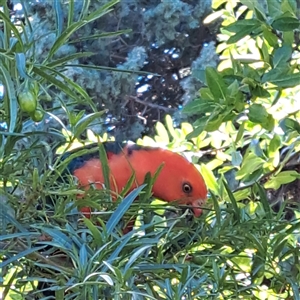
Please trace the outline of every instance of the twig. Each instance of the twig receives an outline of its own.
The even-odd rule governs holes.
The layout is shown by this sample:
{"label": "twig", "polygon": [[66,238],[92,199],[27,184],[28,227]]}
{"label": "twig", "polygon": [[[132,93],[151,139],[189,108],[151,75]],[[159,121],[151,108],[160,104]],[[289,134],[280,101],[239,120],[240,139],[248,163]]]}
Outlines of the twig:
{"label": "twig", "polygon": [[142,104],[149,107],[154,108],[165,111],[166,112],[172,112],[177,110],[173,108],[168,108],[163,106],[151,103],[141,100],[134,96],[128,96],[129,99],[134,101],[135,102]]}
{"label": "twig", "polygon": [[[34,252],[27,255],[31,259],[40,261],[44,263],[55,267],[62,270],[62,271],[67,273],[71,275],[72,273],[69,268],[65,267],[63,267],[67,262],[68,261],[64,258],[56,257],[46,257],[41,254],[37,252]],[[12,250],[17,251],[15,252],[20,252],[28,249],[28,246],[19,239],[16,239],[16,244]],[[11,243],[0,242],[0,249],[7,249]],[[71,263],[68,267],[72,267]]]}

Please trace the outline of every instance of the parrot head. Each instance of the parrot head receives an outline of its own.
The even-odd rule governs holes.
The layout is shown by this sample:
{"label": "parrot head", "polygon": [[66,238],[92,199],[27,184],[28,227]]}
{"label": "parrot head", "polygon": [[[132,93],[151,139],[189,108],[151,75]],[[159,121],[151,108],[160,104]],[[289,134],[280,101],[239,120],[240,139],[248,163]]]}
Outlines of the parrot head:
{"label": "parrot head", "polygon": [[[182,156],[171,151],[158,148],[142,148],[137,151],[132,151],[130,161],[134,168],[136,177],[139,183],[142,184],[145,174],[150,171],[152,176],[162,164],[162,168],[152,188],[153,195],[158,198],[167,202],[177,202],[178,204],[191,206],[195,216],[198,217],[203,213],[201,208],[205,202],[207,197],[207,190],[206,185],[202,176],[195,166]],[[139,163],[135,165],[135,161]]]}

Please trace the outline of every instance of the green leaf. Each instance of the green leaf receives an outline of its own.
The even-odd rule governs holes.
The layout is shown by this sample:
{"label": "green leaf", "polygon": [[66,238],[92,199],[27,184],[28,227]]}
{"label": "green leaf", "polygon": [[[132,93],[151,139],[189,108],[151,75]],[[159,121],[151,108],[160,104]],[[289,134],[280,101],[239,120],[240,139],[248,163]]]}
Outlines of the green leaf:
{"label": "green leaf", "polygon": [[271,25],[274,29],[281,31],[291,31],[296,29],[299,28],[300,24],[300,22],[297,18],[293,17],[284,16],[276,19],[275,19]]}
{"label": "green leaf", "polygon": [[263,105],[259,104],[252,104],[249,109],[248,117],[251,122],[256,123],[262,124],[262,123],[266,122],[267,119],[269,114],[268,113]]}
{"label": "green leaf", "polygon": [[226,1],[228,0],[215,0],[213,1],[212,2],[212,8],[215,9],[216,9],[224,3],[228,2]]}
{"label": "green leaf", "polygon": [[253,243],[253,245],[258,251],[256,256],[260,256],[262,258],[261,256],[263,256],[267,254],[267,251],[264,246],[263,241],[259,240],[259,237],[255,235],[254,234],[249,232],[245,232],[245,236]]}
{"label": "green leaf", "polygon": [[250,156],[245,157],[244,161],[241,168],[236,174],[236,179],[241,179],[247,176],[262,167],[265,162],[262,158],[258,157],[253,154],[248,155]]}
{"label": "green leaf", "polygon": [[266,16],[263,10],[264,9],[259,9],[258,7],[254,7],[254,11],[256,16],[259,21],[264,22],[266,21]]}
{"label": "green leaf", "polygon": [[146,71],[142,71],[136,70],[138,71],[132,70],[124,69],[109,67],[93,65],[75,64],[66,64],[65,67],[76,68],[81,68],[91,70],[108,71],[115,72],[133,74],[150,75],[157,76],[161,76],[158,74],[154,73],[150,73]]}
{"label": "green leaf", "polygon": [[64,16],[63,11],[61,5],[61,1],[59,0],[53,0],[53,5],[55,12],[56,22],[57,36],[60,36],[62,32],[63,26]]}
{"label": "green leaf", "polygon": [[107,111],[103,110],[105,111],[97,112],[89,114],[81,119],[75,126],[73,130],[75,139],[76,138],[78,138],[82,132],[86,130],[89,125],[95,120],[98,119],[103,116],[103,114]]}
{"label": "green leaf", "polygon": [[110,171],[107,154],[103,144],[99,142],[98,144],[99,150],[99,155],[101,163],[102,171],[104,179],[104,183],[107,190],[110,190]]}
{"label": "green leaf", "polygon": [[240,91],[239,90],[239,84],[237,80],[235,80],[228,86],[227,90],[228,88],[228,92],[229,96],[234,98]]}
{"label": "green leaf", "polygon": [[269,0],[267,0],[268,11],[271,18],[273,18],[273,19],[281,15],[282,13],[281,5],[279,1]]}
{"label": "green leaf", "polygon": [[1,10],[0,11],[0,19],[2,19],[5,23],[5,24],[14,34],[14,35],[17,39],[20,44],[21,51],[22,51],[24,46],[23,45],[22,38],[20,34],[18,29],[6,14]]}
{"label": "green leaf", "polygon": [[0,263],[0,269],[2,269],[8,265],[12,263],[17,262],[18,260],[23,258],[30,254],[37,252],[45,248],[45,246],[39,246],[41,247],[36,247],[30,248],[20,252],[17,254],[5,260]]}
{"label": "green leaf", "polygon": [[131,28],[126,30],[121,30],[113,32],[105,32],[97,34],[86,36],[81,37],[77,39],[70,41],[70,44],[77,43],[85,41],[90,41],[94,39],[109,38],[110,38],[124,34],[127,34],[132,32]]}
{"label": "green leaf", "polygon": [[79,259],[80,265],[81,267],[85,267],[87,265],[88,261],[88,255],[87,248],[86,244],[82,244],[80,247],[79,254]]}
{"label": "green leaf", "polygon": [[135,189],[123,199],[123,200],[119,205],[115,211],[111,216],[108,221],[106,226],[107,230],[106,229],[108,236],[112,233],[116,226],[120,221],[123,216],[129,208],[133,202],[142,190],[146,185],[141,185],[141,186]]}
{"label": "green leaf", "polygon": [[290,278],[286,278],[287,281],[291,286],[293,290],[293,294],[294,300],[300,300],[300,296],[299,292],[300,286],[299,288],[299,283]]}
{"label": "green leaf", "polygon": [[182,123],[181,124],[181,128],[182,132],[184,135],[185,136],[189,134],[189,133],[193,131],[193,127],[190,123],[184,122]]}
{"label": "green leaf", "polygon": [[78,59],[88,57],[90,57],[96,54],[92,52],[79,52],[81,53],[76,53],[68,55],[58,59],[52,61],[46,64],[47,67],[49,68],[53,68],[58,66],[60,67],[69,61],[72,61]]}
{"label": "green leaf", "polygon": [[211,67],[207,67],[206,70],[206,82],[215,100],[219,101],[220,99],[224,99],[225,101],[226,97],[227,87],[222,77],[215,69]]}
{"label": "green leaf", "polygon": [[266,193],[262,187],[258,184],[256,184],[257,189],[258,187],[258,192],[260,197],[260,201],[263,205],[264,210],[267,218],[270,219],[272,218],[272,213],[270,205],[267,198]]}
{"label": "green leaf", "polygon": [[267,130],[271,131],[274,127],[275,123],[273,116],[268,113],[263,105],[259,104],[254,104],[250,106],[248,115],[249,119],[251,122],[260,124],[261,126]]}
{"label": "green leaf", "polygon": [[88,15],[89,11],[90,0],[84,0],[82,5],[79,20],[80,18],[80,20],[84,18]]}
{"label": "green leaf", "polygon": [[5,87],[5,89],[7,93],[7,97],[4,98],[6,103],[5,103],[8,108],[9,114],[9,132],[12,133],[14,132],[17,123],[18,111],[18,104],[16,96],[16,92],[14,86],[14,84],[8,71],[3,64],[0,64],[0,73],[2,81]]}
{"label": "green leaf", "polygon": [[[257,252],[259,253],[255,254],[252,260],[251,275],[252,280],[254,284],[259,285],[261,285],[263,279],[265,274],[265,259],[266,258],[262,257],[262,252]],[[251,235],[251,236],[249,239],[249,241],[253,242],[254,236],[255,235]],[[253,239],[250,238],[253,237]]]}
{"label": "green leaf", "polygon": [[282,130],[286,133],[289,131],[295,131],[300,134],[300,126],[298,122],[291,118],[286,118],[281,121],[280,121],[279,125]]}
{"label": "green leaf", "polygon": [[152,245],[144,245],[146,246],[142,246],[136,249],[135,249],[130,258],[126,264],[124,268],[124,272],[127,272],[128,270],[141,255],[144,252],[152,247]]}
{"label": "green leaf", "polygon": [[157,133],[157,137],[156,135],[155,140],[159,142],[163,142],[167,144],[171,141],[169,141],[169,136],[168,132],[165,127],[161,122],[157,122],[155,126],[155,129]]}
{"label": "green leaf", "polygon": [[213,94],[211,92],[209,88],[204,87],[200,89],[200,93],[201,99],[202,100],[206,102],[211,102],[213,105],[214,99]]}
{"label": "green leaf", "polygon": [[73,23],[74,13],[74,1],[76,0],[70,0],[69,2],[68,13],[68,17],[67,28],[71,26],[70,25]]}
{"label": "green leaf", "polygon": [[283,77],[284,76],[289,76],[287,75],[291,72],[291,68],[290,66],[286,64],[287,65],[281,65],[276,68],[277,69],[272,69],[267,73],[264,74],[261,81],[262,81],[262,83],[270,82],[272,79],[272,81],[277,80]]}
{"label": "green leaf", "polygon": [[287,31],[282,33],[283,45],[285,45],[292,46],[294,43],[294,32],[292,31]]}
{"label": "green leaf", "polygon": [[[0,236],[0,241],[10,240],[15,239],[19,239],[29,237],[34,237],[36,238],[40,236],[40,233],[36,232],[19,232],[15,233],[3,235]],[[1,209],[3,208],[2,206]]]}
{"label": "green leaf", "polygon": [[281,139],[279,135],[278,134],[274,134],[274,135],[271,141],[270,142],[268,149],[269,158],[270,157],[274,157],[275,154],[281,146]]}
{"label": "green leaf", "polygon": [[240,166],[242,162],[243,158],[243,157],[240,152],[241,151],[233,151],[232,154],[232,165],[235,166]]}
{"label": "green leaf", "polygon": [[[225,27],[225,29],[231,32],[238,33],[244,30],[255,27],[259,27],[261,24],[262,23],[258,20],[254,18],[253,19],[249,19],[239,20]],[[252,31],[251,29],[250,33]]]}
{"label": "green leaf", "polygon": [[251,34],[252,33],[257,29],[259,29],[257,33],[256,31],[256,35],[257,35],[262,32],[262,29],[256,26],[248,27],[244,27],[234,35],[230,37],[227,41],[227,43],[228,45],[233,44],[237,42],[246,36]]}
{"label": "green leaf", "polygon": [[286,184],[287,184],[294,181],[299,178],[300,178],[300,174],[296,171],[282,171],[276,176],[275,176],[268,180],[268,182],[263,186],[266,188],[271,188],[276,190],[280,188],[281,185]]}
{"label": "green leaf", "polygon": [[124,197],[130,190],[132,186],[136,179],[135,174],[136,173],[132,172],[131,176],[124,187],[120,194],[121,197]]}
{"label": "green leaf", "polygon": [[[284,0],[282,1],[281,2],[281,6],[282,12],[287,13],[288,13],[293,16],[296,16],[296,12],[299,11],[299,7],[297,3],[297,0]],[[298,15],[299,17],[299,14]]]}
{"label": "green leaf", "polygon": [[95,11],[90,13],[87,17],[85,17],[81,20],[72,24],[64,30],[54,43],[50,50],[47,59],[46,57],[46,61],[49,61],[57,51],[60,47],[67,43],[71,35],[82,27],[86,25],[91,22],[92,22],[106,14],[110,12],[112,7],[120,1],[118,0],[112,0]]}
{"label": "green leaf", "polygon": [[[61,73],[49,68],[49,70],[66,79],[69,85],[66,84],[55,77],[42,70],[42,68],[48,69],[43,66],[39,67],[35,66],[33,68],[33,72],[40,76],[45,80],[53,84],[54,85],[71,98],[75,100],[77,103],[81,103],[85,102],[82,100],[85,100],[90,104],[92,108],[96,111],[95,105],[90,98],[86,92],[78,85],[70,80],[65,76]],[[83,99],[76,94],[76,92],[80,94],[83,98]],[[74,92],[70,87],[70,86],[76,89],[75,90]]]}
{"label": "green leaf", "polygon": [[235,143],[238,143],[240,141],[244,134],[245,128],[245,120],[239,127],[239,128],[235,141]]}
{"label": "green leaf", "polygon": [[216,213],[216,218],[217,226],[220,227],[221,223],[221,212],[219,203],[216,197],[213,193],[211,193],[211,197],[213,201],[214,209],[215,215]]}
{"label": "green leaf", "polygon": [[72,239],[70,238],[60,230],[59,229],[44,227],[46,226],[34,226],[32,227],[37,227],[51,237],[52,237],[52,242],[60,246],[58,247],[68,250],[72,249],[73,245]]}
{"label": "green leaf", "polygon": [[231,202],[233,208],[235,219],[239,224],[240,222],[240,210],[238,206],[237,202],[234,196],[227,183],[223,180],[222,182],[226,190],[228,196]]}
{"label": "green leaf", "polygon": [[249,86],[249,88],[254,99],[257,98],[269,98],[270,96],[270,94],[266,89],[259,85],[257,85],[253,88]]}
{"label": "green leaf", "polygon": [[282,254],[284,248],[287,247],[289,236],[284,234],[278,234],[275,241],[277,242],[273,244],[273,259],[276,259],[278,257],[280,260],[280,257]]}
{"label": "green leaf", "polygon": [[[263,36],[268,43],[271,47],[277,47],[278,43],[278,37],[272,32],[270,28],[263,28]],[[271,1],[275,2],[272,0],[271,0]]]}
{"label": "green leaf", "polygon": [[91,220],[87,218],[83,218],[83,221],[90,231],[93,237],[93,240],[98,247],[102,246],[103,242],[102,243],[102,238],[99,230],[91,221]]}
{"label": "green leaf", "polygon": [[291,46],[283,45],[283,46],[274,50],[273,67],[274,68],[276,68],[281,65],[285,65],[285,63],[289,61],[292,55],[293,50]]}
{"label": "green leaf", "polygon": [[291,88],[296,86],[299,85],[300,79],[300,72],[292,74],[291,74],[273,79],[272,78],[268,78],[268,81],[277,86],[283,88]]}
{"label": "green leaf", "polygon": [[142,195],[140,195],[139,200],[140,203],[147,203],[149,199],[152,195],[152,187],[164,166],[164,165],[163,161],[161,164],[155,172],[153,176],[151,178],[151,175],[149,171],[145,176],[144,181],[144,185],[145,183],[146,187],[144,190]]}
{"label": "green leaf", "polygon": [[272,115],[270,114],[268,114],[268,116],[265,122],[260,125],[265,129],[269,131],[272,131],[273,130],[275,125],[275,121]]}
{"label": "green leaf", "polygon": [[[14,216],[14,214],[11,210],[10,212],[10,208],[7,204],[0,201],[0,212],[1,222],[3,223],[5,223],[3,222],[12,224],[15,228],[23,234],[23,233],[28,232],[28,229],[24,227],[21,223],[18,222]],[[1,194],[1,199],[2,201],[3,197]],[[0,191],[1,193],[1,189]]]}
{"label": "green leaf", "polygon": [[201,125],[201,126],[196,127],[193,131],[186,136],[186,139],[189,139],[197,137],[204,131],[205,127],[206,126]]}
{"label": "green leaf", "polygon": [[189,103],[183,108],[182,113],[187,114],[191,114],[202,113],[211,112],[216,106],[217,105],[213,102],[208,101],[203,99],[200,100],[196,100]]}
{"label": "green leaf", "polygon": [[207,124],[205,128],[206,131],[211,132],[219,129],[220,126],[224,120],[225,114],[217,113],[213,113],[209,118]]}
{"label": "green leaf", "polygon": [[166,126],[168,131],[175,141],[178,139],[180,139],[180,134],[177,133],[179,132],[174,129],[173,120],[171,116],[170,115],[166,115],[165,120]]}
{"label": "green leaf", "polygon": [[30,78],[27,73],[26,66],[26,58],[24,53],[15,53],[16,65],[17,68],[20,75],[23,79],[28,78]]}
{"label": "green leaf", "polygon": [[[85,90],[78,84],[71,80],[61,72],[58,71],[52,68],[49,68],[45,66],[41,65],[40,68],[41,69],[45,69],[43,70],[50,72],[48,73],[53,73],[57,75],[57,76],[61,78],[68,84],[68,90],[72,91],[71,87],[72,89],[80,95],[82,96],[80,97],[75,96],[75,100],[78,102],[84,103],[85,100],[96,113],[97,109],[95,105],[95,104]],[[63,91],[65,87],[65,85],[64,84],[60,84],[59,86]],[[56,84],[58,84],[59,80],[55,80]],[[33,69],[36,71],[36,68]],[[70,85],[71,88],[69,88]],[[53,76],[52,79],[53,81]],[[80,98],[82,97],[83,99]]]}
{"label": "green leaf", "polygon": [[207,168],[205,164],[201,164],[201,173],[205,180],[205,182],[209,190],[211,190],[216,194],[220,193],[219,192],[219,187],[217,183],[217,181],[212,171]]}

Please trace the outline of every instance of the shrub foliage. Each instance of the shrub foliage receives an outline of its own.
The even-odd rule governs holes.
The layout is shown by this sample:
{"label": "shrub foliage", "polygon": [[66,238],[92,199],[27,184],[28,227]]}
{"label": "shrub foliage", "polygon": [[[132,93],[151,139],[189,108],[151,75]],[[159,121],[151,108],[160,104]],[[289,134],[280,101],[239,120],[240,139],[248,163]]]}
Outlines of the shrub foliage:
{"label": "shrub foliage", "polygon": [[[70,14],[67,29],[61,27],[59,1],[55,1],[57,18],[56,39],[43,62],[36,63],[34,28],[29,33],[22,25],[13,23],[8,16],[7,6],[0,13],[3,32],[0,36],[0,79],[5,88],[4,96],[0,103],[1,126],[0,137],[0,225],[2,229],[0,237],[0,264],[3,280],[0,292],[5,299],[40,299],[52,296],[58,299],[299,299],[299,198],[299,118],[300,72],[299,5],[296,0],[234,1],[215,0],[213,4],[214,11],[204,22],[221,21],[217,50],[221,60],[217,68],[193,69],[192,75],[201,85],[198,98],[188,103],[180,113],[191,116],[193,123],[184,122],[174,127],[172,118],[167,116],[164,123],[157,122],[155,137],[145,136],[136,143],[146,145],[158,145],[180,152],[195,163],[203,175],[210,191],[204,214],[199,219],[191,218],[189,211],[178,207],[171,207],[157,200],[149,201],[154,178],[147,178],[144,185],[112,204],[108,191],[90,190],[82,205],[91,205],[96,212],[91,219],[82,218],[78,211],[79,201],[74,200],[80,192],[71,176],[61,176],[66,163],[61,158],[61,153],[79,143],[91,141],[99,142],[107,139],[107,135],[99,137],[88,130],[86,140],[82,140],[82,134],[90,123],[104,112],[97,112],[93,102],[84,88],[69,80],[64,74],[65,65],[74,59],[92,54],[88,52],[69,54],[57,60],[54,54],[68,42],[71,35],[88,23],[100,18],[111,10],[117,1],[108,2],[90,14],[83,8],[80,18],[75,22]],[[47,99],[50,88],[63,93],[77,104],[84,103],[96,112],[83,117],[84,111],[76,113],[60,100],[60,104],[68,116],[68,128],[37,99]],[[46,113],[62,125],[64,131],[25,131],[27,122],[42,116],[35,112]],[[134,230],[124,235],[120,230],[122,222],[128,221],[133,216],[138,216]],[[57,150],[57,143],[48,143],[38,137],[47,134],[63,141],[65,145]],[[105,168],[107,164],[99,146],[99,155]],[[139,202],[134,201],[139,194]]]}

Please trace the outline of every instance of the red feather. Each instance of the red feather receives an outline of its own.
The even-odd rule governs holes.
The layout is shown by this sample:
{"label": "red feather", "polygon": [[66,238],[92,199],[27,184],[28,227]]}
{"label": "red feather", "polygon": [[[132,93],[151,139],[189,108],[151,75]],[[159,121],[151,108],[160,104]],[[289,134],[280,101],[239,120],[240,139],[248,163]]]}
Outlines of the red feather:
{"label": "red feather", "polygon": [[[120,193],[134,172],[135,177],[135,181],[131,186],[130,191],[143,183],[145,176],[149,171],[152,177],[162,163],[163,167],[154,184],[152,190],[154,196],[164,201],[171,202],[175,201],[181,204],[192,206],[195,216],[199,216],[203,213],[201,207],[206,199],[207,193],[207,189],[203,178],[195,166],[180,155],[171,151],[159,148],[144,147],[133,144],[122,144],[114,142],[107,142],[103,144],[107,153],[108,163],[110,170],[110,189],[115,193]],[[98,190],[103,188],[104,179],[101,162],[99,159],[99,152],[95,150],[95,153],[82,156],[73,160],[68,166],[71,173],[78,178],[80,186],[88,189],[92,183]],[[83,208],[82,212],[90,212],[90,209]]]}

